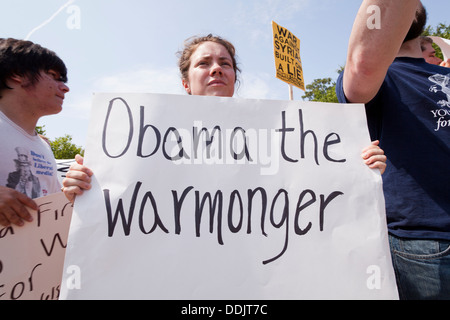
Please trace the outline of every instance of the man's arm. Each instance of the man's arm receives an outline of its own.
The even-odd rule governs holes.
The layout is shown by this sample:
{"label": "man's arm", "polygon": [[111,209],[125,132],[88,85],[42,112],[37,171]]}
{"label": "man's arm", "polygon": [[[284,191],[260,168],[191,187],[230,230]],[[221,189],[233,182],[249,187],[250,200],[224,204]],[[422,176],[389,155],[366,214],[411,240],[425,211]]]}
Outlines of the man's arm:
{"label": "man's arm", "polygon": [[[420,2],[419,0],[364,0],[360,8],[355,20],[350,38],[346,66],[344,72],[343,84],[344,92],[349,102],[358,103],[366,103],[373,99],[379,90],[383,82],[389,67],[397,55],[404,40],[415,18],[415,14]],[[370,6],[377,6],[381,12],[381,29],[370,29],[368,26],[368,21],[371,17],[373,10]]]}

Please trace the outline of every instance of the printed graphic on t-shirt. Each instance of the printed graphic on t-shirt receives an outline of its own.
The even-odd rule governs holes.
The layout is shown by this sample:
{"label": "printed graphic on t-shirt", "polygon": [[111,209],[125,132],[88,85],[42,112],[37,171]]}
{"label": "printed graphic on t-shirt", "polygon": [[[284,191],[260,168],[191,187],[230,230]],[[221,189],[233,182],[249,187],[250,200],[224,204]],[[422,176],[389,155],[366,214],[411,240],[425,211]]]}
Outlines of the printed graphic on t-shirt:
{"label": "printed graphic on t-shirt", "polygon": [[436,74],[427,78],[435,84],[430,87],[430,92],[436,93],[441,92],[445,94],[448,100],[439,100],[436,104],[442,108],[436,109],[431,111],[433,115],[436,120],[436,126],[435,131],[438,131],[444,128],[450,129],[450,74],[446,75]]}
{"label": "printed graphic on t-shirt", "polygon": [[12,160],[15,162],[16,170],[8,174],[7,187],[14,189],[26,195],[31,198],[36,198],[47,195],[48,193],[46,186],[41,186],[41,182],[38,176],[53,176],[53,168],[50,162],[46,161],[44,156],[22,147],[17,147],[15,150],[17,154],[17,158]]}

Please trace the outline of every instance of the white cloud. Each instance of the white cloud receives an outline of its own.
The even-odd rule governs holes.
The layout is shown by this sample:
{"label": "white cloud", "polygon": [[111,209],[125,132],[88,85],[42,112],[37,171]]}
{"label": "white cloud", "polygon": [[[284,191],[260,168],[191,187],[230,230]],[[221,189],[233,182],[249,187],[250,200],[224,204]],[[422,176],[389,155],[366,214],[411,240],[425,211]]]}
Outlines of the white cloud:
{"label": "white cloud", "polygon": [[273,20],[277,21],[278,19],[289,20],[293,18],[303,9],[309,4],[310,0],[261,0],[259,1],[250,1],[240,2],[235,16],[234,23],[242,25],[266,24]]}
{"label": "white cloud", "polygon": [[271,21],[280,22],[290,21],[295,18],[299,18],[300,12],[304,10],[308,7],[311,0],[262,0],[258,1],[240,1],[233,19],[233,24],[239,26],[246,28],[251,43],[255,43],[262,40],[267,40],[271,37],[271,33],[266,31],[269,30]]}
{"label": "white cloud", "polygon": [[153,93],[181,94],[185,93],[182,87],[178,69],[174,67],[172,68],[164,68],[160,69],[148,67],[142,67],[134,70],[116,74],[104,76],[94,81],[93,86],[93,91],[100,92],[112,92]]}
{"label": "white cloud", "polygon": [[64,104],[64,109],[63,116],[70,118],[85,120],[89,118],[91,106],[92,94],[96,92],[139,93],[154,93],[177,94],[185,94],[177,68],[162,68],[160,69],[154,68],[148,67],[135,68],[134,70],[114,74],[104,75],[95,79],[83,89],[74,89],[68,94]]}
{"label": "white cloud", "polygon": [[[64,111],[63,115],[69,118],[82,119],[87,120],[90,114],[92,94],[96,92],[137,93],[146,93],[179,94],[184,95],[186,94],[182,86],[178,69],[176,67],[159,69],[146,66],[129,71],[114,74],[104,75],[92,81],[92,82],[85,91],[75,90],[68,95],[64,105]],[[270,83],[275,76],[261,72],[259,73],[243,73],[240,77],[240,83],[237,87],[235,93],[235,97],[239,98],[258,99],[273,99],[273,91],[270,87]]]}
{"label": "white cloud", "polygon": [[[106,75],[95,80],[92,86],[92,92],[150,93],[175,94],[186,94],[181,84],[181,79],[177,67],[158,69],[146,67],[111,75]],[[269,82],[274,76],[263,73],[254,74],[244,73],[240,75],[240,85],[236,88],[235,97],[243,98],[262,99],[269,98],[270,91]]]}
{"label": "white cloud", "polygon": [[241,76],[241,82],[235,93],[235,97],[251,99],[265,99],[272,98],[269,96],[271,91],[269,83],[271,76],[267,74],[263,73],[257,74],[251,74],[246,73],[246,74]]}

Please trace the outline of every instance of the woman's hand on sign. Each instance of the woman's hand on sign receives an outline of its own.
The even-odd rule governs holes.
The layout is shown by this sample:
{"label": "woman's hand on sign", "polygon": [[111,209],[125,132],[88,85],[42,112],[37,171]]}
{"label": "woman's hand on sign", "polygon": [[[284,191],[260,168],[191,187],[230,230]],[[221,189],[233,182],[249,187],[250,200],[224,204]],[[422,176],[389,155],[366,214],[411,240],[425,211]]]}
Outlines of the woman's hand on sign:
{"label": "woman's hand on sign", "polygon": [[84,190],[89,190],[91,187],[91,178],[93,173],[90,169],[83,165],[84,159],[81,155],[76,155],[75,159],[76,163],[71,165],[63,181],[63,188],[61,189],[67,197],[69,201],[73,202],[76,196],[83,194]]}
{"label": "woman's hand on sign", "polygon": [[369,168],[374,169],[379,169],[382,175],[384,173],[387,165],[386,164],[387,158],[384,153],[384,152],[379,146],[379,141],[377,140],[378,141],[373,141],[371,145],[362,150],[362,157],[365,163]]}

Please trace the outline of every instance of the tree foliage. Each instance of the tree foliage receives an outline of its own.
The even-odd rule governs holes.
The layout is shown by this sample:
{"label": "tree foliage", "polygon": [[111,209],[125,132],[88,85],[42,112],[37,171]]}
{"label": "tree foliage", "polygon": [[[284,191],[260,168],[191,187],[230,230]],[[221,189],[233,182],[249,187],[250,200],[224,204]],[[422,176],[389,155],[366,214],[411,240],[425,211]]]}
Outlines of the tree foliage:
{"label": "tree foliage", "polygon": [[321,79],[316,79],[310,84],[306,86],[305,95],[301,97],[309,101],[326,102],[330,102],[337,103],[338,101],[335,90],[336,84],[331,78],[325,78]]}
{"label": "tree foliage", "polygon": [[51,148],[53,152],[56,159],[74,159],[76,154],[84,155],[84,150],[80,147],[72,143],[72,138],[70,135],[66,134],[65,136],[57,138],[53,141],[50,141]]}
{"label": "tree foliage", "polygon": [[38,134],[45,136],[45,132],[46,133],[44,128],[45,126],[45,125],[43,126],[37,126],[35,129]]}
{"label": "tree foliage", "polygon": [[53,142],[46,137],[45,125],[43,126],[37,126],[35,129],[38,134],[50,144],[53,153],[56,159],[74,159],[76,154],[80,154],[80,155],[84,156],[84,150],[80,147],[72,143],[72,137],[67,134],[63,137],[56,138]]}
{"label": "tree foliage", "polygon": [[[334,103],[338,103],[338,101],[335,89],[336,89],[336,82],[331,79],[333,78],[323,78],[321,79],[316,79],[310,84],[305,87],[305,94],[306,95],[302,96],[303,100],[307,99],[308,101],[325,102]],[[344,69],[344,66],[341,66],[337,71],[338,74],[342,73]]]}

